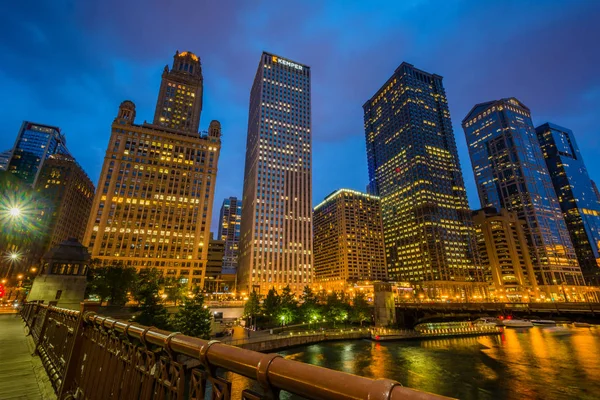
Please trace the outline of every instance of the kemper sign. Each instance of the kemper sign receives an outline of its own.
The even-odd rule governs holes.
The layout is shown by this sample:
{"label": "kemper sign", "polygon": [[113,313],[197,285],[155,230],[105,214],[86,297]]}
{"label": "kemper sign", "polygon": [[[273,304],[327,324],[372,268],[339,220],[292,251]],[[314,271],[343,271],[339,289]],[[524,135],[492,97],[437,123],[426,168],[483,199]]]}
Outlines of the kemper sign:
{"label": "kemper sign", "polygon": [[279,58],[276,56],[272,56],[272,61],[275,63],[277,63],[294,68],[299,70],[303,70],[303,67],[300,65],[283,59]]}

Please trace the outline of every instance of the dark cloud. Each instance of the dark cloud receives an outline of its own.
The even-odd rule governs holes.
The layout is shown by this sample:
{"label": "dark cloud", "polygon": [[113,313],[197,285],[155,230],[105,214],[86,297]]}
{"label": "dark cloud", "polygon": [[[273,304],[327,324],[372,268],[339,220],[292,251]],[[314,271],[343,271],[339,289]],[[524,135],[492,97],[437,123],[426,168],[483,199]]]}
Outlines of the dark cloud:
{"label": "dark cloud", "polygon": [[223,122],[224,138],[217,185],[216,210],[225,196],[241,195],[249,92],[262,49],[311,65],[313,75],[314,203],[341,186],[364,190],[367,178],[362,111],[362,105],[387,79],[403,60],[444,77],[471,206],[479,205],[460,121],[474,103],[514,95],[531,107],[536,124],[550,120],[574,130],[593,177],[600,164],[595,155],[599,151],[597,105],[600,99],[600,79],[596,73],[600,58],[600,48],[596,42],[600,34],[598,2],[520,1],[497,2],[424,0],[379,2],[315,1],[259,1],[167,0],[95,1],[40,0],[9,3],[0,16],[0,51],[3,56],[0,72],[4,103],[0,110],[3,125],[0,138],[0,151],[11,146],[22,119],[27,119],[61,126],[68,137],[69,147],[96,182],[112,122],[119,103],[127,97],[137,104],[139,120],[151,120],[162,68],[170,63],[175,50],[191,50],[201,56],[205,80],[205,94],[202,127],[214,118]]}

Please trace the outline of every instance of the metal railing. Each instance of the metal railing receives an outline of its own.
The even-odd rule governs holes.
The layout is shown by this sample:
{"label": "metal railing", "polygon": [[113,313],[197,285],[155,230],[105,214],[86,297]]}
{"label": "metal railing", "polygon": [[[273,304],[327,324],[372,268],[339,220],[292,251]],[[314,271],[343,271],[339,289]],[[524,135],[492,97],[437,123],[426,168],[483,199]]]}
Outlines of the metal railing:
{"label": "metal railing", "polygon": [[[22,307],[21,315],[27,326],[59,399],[145,399],[176,400],[183,399],[200,400],[208,396],[212,399],[230,399],[234,397],[247,400],[276,399],[282,390],[307,399],[421,399],[440,399],[444,397],[403,387],[397,382],[386,379],[371,379],[286,359],[276,354],[265,354],[230,346],[216,341],[208,341],[184,335],[101,316],[86,310],[84,304],[81,311],[68,310],[42,304],[28,303]],[[228,371],[256,381],[261,390],[244,389],[238,393],[232,393],[232,383],[224,378],[223,371]]]}

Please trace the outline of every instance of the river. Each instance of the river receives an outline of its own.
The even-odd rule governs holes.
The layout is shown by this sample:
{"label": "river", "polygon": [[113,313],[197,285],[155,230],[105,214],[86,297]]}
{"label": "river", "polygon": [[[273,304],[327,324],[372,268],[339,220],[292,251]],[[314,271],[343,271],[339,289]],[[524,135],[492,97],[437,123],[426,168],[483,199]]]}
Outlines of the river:
{"label": "river", "polygon": [[[560,326],[520,330],[508,329],[501,335],[417,341],[373,342],[368,340],[329,342],[290,349],[279,353],[286,358],[368,377],[394,379],[409,387],[461,399],[600,399],[600,328],[572,328]],[[247,385],[233,378],[233,391]],[[289,395],[281,398],[295,398]]]}

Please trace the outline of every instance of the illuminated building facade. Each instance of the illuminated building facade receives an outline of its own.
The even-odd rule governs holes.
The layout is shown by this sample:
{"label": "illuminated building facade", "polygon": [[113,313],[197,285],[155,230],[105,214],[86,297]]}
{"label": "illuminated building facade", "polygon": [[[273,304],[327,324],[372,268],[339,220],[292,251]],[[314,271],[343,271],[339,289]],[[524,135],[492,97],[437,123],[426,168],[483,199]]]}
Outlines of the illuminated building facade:
{"label": "illuminated building facade", "polygon": [[[130,101],[123,101],[112,125],[112,130],[84,242],[89,248],[93,258],[97,258],[105,265],[120,263],[138,268],[156,267],[168,276],[180,278],[182,282],[203,287],[206,268],[210,227],[218,161],[221,145],[221,127],[218,121],[211,122],[207,133],[200,134],[195,130],[173,129],[153,124],[135,124],[135,105]],[[202,101],[197,96],[194,101]]]}
{"label": "illuminated building facade", "polygon": [[468,114],[462,122],[469,149],[480,200],[483,207],[503,208],[516,214],[518,218],[525,221],[530,254],[537,280],[537,285],[544,285],[546,293],[557,298],[562,297],[562,285],[583,285],[583,279],[556,195],[539,144],[531,119],[530,110],[515,98],[508,98],[477,104]]}
{"label": "illuminated building facade", "polygon": [[345,290],[350,285],[362,281],[385,280],[387,276],[386,271],[385,256],[380,201],[378,197],[347,189],[340,189],[327,197],[318,205],[314,209],[313,217],[314,241],[314,281],[316,285],[320,285],[326,289],[339,290]]}
{"label": "illuminated building facade", "polygon": [[8,150],[1,153],[0,154],[0,170],[4,171],[8,169],[8,165],[12,156],[12,150]]}
{"label": "illuminated building facade", "polygon": [[303,287],[311,283],[313,274],[312,235],[312,184],[310,67],[264,52],[261,57],[250,95],[249,119],[243,192],[238,283],[238,290],[254,290],[264,294],[272,287],[280,289],[288,285],[296,292],[301,292]]}
{"label": "illuminated building facade", "polygon": [[173,65],[171,69],[165,66],[161,82],[158,100],[156,106],[154,118],[154,125],[195,133],[198,132],[202,108],[203,88],[203,79],[200,60],[195,54],[185,51],[180,53],[177,51],[174,57]]}
{"label": "illuminated building facade", "polygon": [[402,63],[384,85],[363,107],[369,172],[369,192],[380,195],[386,251],[387,272],[390,279],[411,282],[430,297],[471,297],[477,288],[485,287],[483,271],[477,261],[474,230],[461,171],[444,88],[441,76],[421,71],[406,63]]}
{"label": "illuminated building facade", "polygon": [[46,249],[48,250],[69,239],[77,239],[79,243],[83,241],[92,205],[95,189],[93,183],[82,168],[70,155],[55,154],[48,157],[45,161],[39,174],[35,188],[47,204],[47,208],[44,216],[48,221],[46,225],[48,229]]}
{"label": "illuminated building facade", "polygon": [[536,128],[536,132],[549,173],[575,250],[581,269],[588,284],[600,285],[600,267],[598,263],[600,259],[600,205],[586,167],[572,131],[551,123],[546,123]]}
{"label": "illuminated building facade", "polygon": [[218,239],[225,241],[225,245],[223,261],[223,274],[237,274],[239,247],[239,241],[241,229],[241,218],[242,206],[241,201],[234,197],[230,197],[223,200],[220,212],[218,235]]}
{"label": "illuminated building facade", "polygon": [[493,290],[490,290],[491,296],[501,301],[532,301],[539,295],[532,263],[530,258],[526,234],[524,228],[525,222],[518,219],[516,214],[503,209],[498,212],[493,206],[472,212],[476,232],[478,252],[488,280],[493,286]]}
{"label": "illuminated building facade", "polygon": [[221,287],[221,279],[225,249],[226,242],[223,240],[213,238],[213,234],[211,233],[209,238],[206,271],[204,285],[205,290],[211,293],[220,291]]}
{"label": "illuminated building facade", "polygon": [[32,186],[35,185],[39,172],[45,160],[52,154],[69,154],[66,145],[66,139],[58,127],[33,123],[28,121],[24,121],[21,127],[14,146],[12,150],[12,156],[8,164],[7,170]]}

